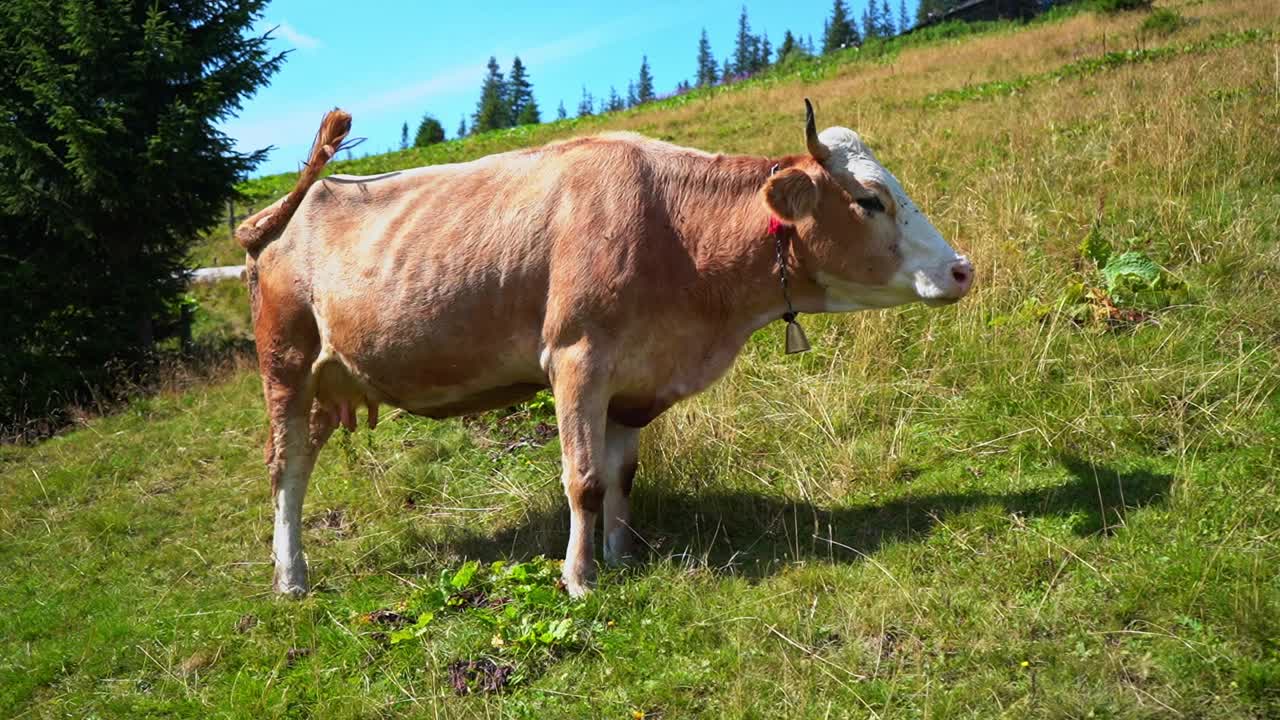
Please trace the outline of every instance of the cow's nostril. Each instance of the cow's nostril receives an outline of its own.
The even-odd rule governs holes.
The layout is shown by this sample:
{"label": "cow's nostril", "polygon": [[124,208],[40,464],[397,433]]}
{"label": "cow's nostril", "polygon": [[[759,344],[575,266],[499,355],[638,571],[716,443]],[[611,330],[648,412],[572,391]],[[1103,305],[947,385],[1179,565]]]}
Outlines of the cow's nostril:
{"label": "cow's nostril", "polygon": [[964,268],[958,267],[954,267],[951,272],[954,280],[959,284],[963,285],[967,283],[969,279],[969,274]]}

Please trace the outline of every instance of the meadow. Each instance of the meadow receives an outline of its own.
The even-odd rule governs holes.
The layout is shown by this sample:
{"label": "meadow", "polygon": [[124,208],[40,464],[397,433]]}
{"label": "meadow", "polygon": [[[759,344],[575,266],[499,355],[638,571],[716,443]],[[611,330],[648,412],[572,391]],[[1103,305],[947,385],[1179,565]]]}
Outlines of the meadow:
{"label": "meadow", "polygon": [[[338,432],[321,455],[304,510],[314,593],[297,602],[269,593],[271,509],[261,450],[267,428],[255,366],[237,353],[108,412],[85,412],[75,428],[37,444],[0,446],[0,714],[6,717],[1127,718],[1267,718],[1280,716],[1280,56],[1280,5],[1262,0],[1169,1],[1153,13],[1079,13],[931,39],[612,115],[336,164],[338,172],[368,172],[485,154],[587,132],[625,129],[712,151],[778,156],[802,149],[803,96],[815,99],[819,124],[856,128],[948,239],[978,268],[974,294],[956,306],[806,318],[812,353],[783,356],[780,325],[757,332],[733,371],[705,394],[672,409],[644,434],[632,509],[647,553],[636,567],[603,571],[596,593],[573,602],[553,582],[568,531],[551,397],[497,413],[438,422],[390,412],[375,431]],[[197,290],[199,336],[234,346],[249,333],[243,288],[235,284]],[[195,253],[199,262],[240,262],[224,228]],[[292,182],[285,176],[250,182],[245,191],[259,199]]]}

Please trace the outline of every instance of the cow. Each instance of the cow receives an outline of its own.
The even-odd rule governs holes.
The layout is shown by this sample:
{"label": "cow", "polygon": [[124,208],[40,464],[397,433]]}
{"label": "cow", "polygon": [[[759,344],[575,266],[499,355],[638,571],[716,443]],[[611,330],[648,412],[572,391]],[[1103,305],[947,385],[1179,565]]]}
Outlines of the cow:
{"label": "cow", "polygon": [[351,115],[335,109],[326,115],[296,186],[287,196],[245,220],[235,234],[243,249],[269,427],[265,450],[274,505],[274,590],[285,595],[305,595],[309,584],[301,537],[302,502],[317,454],[338,424],[353,430],[362,407],[372,428],[383,403],[435,419],[512,406],[547,387],[553,392],[562,448],[562,481],[571,516],[562,576],[567,591],[576,598],[590,591],[595,573],[593,538],[597,518],[603,518],[603,557],[609,564],[627,561],[633,553],[629,508],[640,431],[675,403],[701,391],[725,373],[754,331],[780,318],[794,324],[796,313],[850,312],[920,302],[935,306],[956,302],[970,291],[975,273],[970,261],[953,250],[854,131],[838,126],[817,133],[812,106],[806,98],[805,152],[774,158],[712,154],[623,132],[576,138],[466,162],[368,176],[320,175],[351,129]]}

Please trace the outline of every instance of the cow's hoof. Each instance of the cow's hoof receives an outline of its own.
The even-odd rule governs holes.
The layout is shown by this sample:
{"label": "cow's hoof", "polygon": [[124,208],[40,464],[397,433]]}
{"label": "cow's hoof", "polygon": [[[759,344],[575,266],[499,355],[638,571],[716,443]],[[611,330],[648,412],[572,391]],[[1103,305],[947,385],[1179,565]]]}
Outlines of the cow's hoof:
{"label": "cow's hoof", "polygon": [[305,564],[300,572],[293,572],[281,571],[278,567],[273,578],[273,590],[278,596],[294,599],[307,596],[309,587]]}
{"label": "cow's hoof", "polygon": [[304,585],[299,585],[293,584],[291,585],[276,585],[274,588],[275,593],[279,596],[286,599],[299,599],[308,595],[308,588]]}
{"label": "cow's hoof", "polygon": [[575,599],[582,598],[589,594],[592,590],[594,584],[593,579],[583,574],[574,575],[566,572],[562,574],[562,581],[568,594]]}

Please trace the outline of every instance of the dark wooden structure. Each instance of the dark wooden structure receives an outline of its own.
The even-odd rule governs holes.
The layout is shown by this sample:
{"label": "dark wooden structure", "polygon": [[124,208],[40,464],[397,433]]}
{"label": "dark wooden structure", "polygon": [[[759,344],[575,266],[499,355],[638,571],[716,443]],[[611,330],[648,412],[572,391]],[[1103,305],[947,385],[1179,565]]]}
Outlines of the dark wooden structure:
{"label": "dark wooden structure", "polygon": [[1035,16],[1039,11],[1038,3],[1033,0],[968,0],[942,13],[932,14],[912,28],[913,30],[955,20],[967,22],[1013,19],[1025,20]]}

